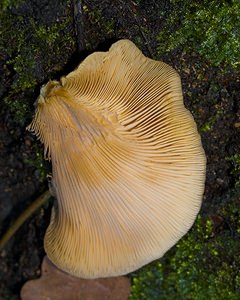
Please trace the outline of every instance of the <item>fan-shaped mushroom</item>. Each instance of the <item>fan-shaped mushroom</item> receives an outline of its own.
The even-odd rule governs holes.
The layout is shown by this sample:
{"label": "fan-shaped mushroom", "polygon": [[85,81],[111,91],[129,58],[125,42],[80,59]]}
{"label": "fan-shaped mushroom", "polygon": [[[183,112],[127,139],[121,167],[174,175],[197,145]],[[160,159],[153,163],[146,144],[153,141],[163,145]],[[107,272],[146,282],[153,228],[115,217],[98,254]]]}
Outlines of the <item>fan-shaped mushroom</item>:
{"label": "fan-shaped mushroom", "polygon": [[57,208],[53,208],[51,220],[45,236],[45,249],[50,260],[60,268],[76,276],[87,278],[114,276],[130,272],[160,257],[182,237],[192,225],[201,205],[205,176],[205,157],[195,123],[189,111],[184,107],[180,79],[176,71],[166,64],[146,58],[134,44],[126,39],[113,44],[108,52],[96,52],[85,59],[76,70],[57,81],[50,81],[41,90],[34,118],[29,128],[37,134],[45,146],[45,154],[52,162],[52,179],[57,198]]}

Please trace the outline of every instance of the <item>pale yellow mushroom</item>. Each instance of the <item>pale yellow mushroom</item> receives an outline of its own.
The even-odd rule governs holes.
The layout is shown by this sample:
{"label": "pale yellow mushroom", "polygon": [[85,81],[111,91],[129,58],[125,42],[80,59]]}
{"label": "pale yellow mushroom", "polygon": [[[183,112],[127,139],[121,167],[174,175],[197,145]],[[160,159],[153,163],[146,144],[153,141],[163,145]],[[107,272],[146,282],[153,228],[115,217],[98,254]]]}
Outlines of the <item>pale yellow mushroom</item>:
{"label": "pale yellow mushroom", "polygon": [[127,40],[121,40],[112,45],[108,52],[96,52],[88,57],[72,72],[58,82],[50,81],[41,90],[34,118],[29,127],[41,140],[45,146],[45,157],[52,160],[52,182],[56,192],[57,207],[53,208],[51,220],[45,236],[45,250],[51,261],[60,268],[74,275],[85,278],[106,277],[129,273],[160,257],[186,233],[192,225],[201,205],[205,178],[205,156],[194,120],[189,111],[184,107],[180,79],[176,71],[165,63],[146,58],[134,44]]}

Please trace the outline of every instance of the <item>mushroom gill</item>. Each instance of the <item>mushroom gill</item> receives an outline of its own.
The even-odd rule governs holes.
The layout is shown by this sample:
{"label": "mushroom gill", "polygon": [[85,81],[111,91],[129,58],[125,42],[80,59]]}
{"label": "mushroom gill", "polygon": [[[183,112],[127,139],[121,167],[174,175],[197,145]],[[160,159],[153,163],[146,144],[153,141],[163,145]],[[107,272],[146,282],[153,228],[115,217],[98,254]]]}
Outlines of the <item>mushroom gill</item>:
{"label": "mushroom gill", "polygon": [[60,268],[76,276],[85,278],[108,277],[128,273],[160,257],[184,235],[192,225],[200,207],[204,188],[206,161],[200,138],[193,118],[188,110],[184,107],[180,79],[176,71],[165,63],[146,58],[134,44],[127,40],[121,40],[112,45],[108,52],[96,52],[89,56],[72,72],[59,81],[50,81],[41,89],[34,118],[29,127],[45,145],[45,157],[52,160],[52,183],[56,191],[57,205],[52,211],[51,221],[46,233],[44,242],[46,252],[51,261]]}

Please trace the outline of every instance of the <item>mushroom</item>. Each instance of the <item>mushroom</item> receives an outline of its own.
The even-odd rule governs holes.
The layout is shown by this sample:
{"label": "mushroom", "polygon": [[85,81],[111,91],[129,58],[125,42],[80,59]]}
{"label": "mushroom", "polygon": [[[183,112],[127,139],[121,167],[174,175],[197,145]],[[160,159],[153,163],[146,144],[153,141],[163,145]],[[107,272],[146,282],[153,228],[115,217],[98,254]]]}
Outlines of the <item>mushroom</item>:
{"label": "mushroom", "polygon": [[196,125],[190,112],[184,107],[180,77],[174,69],[165,63],[147,58],[130,40],[120,40],[112,45],[108,52],[97,52],[90,55],[72,72],[59,81],[49,81],[41,90],[38,100],[34,118],[28,129],[34,132],[45,145],[45,157],[52,160],[52,184],[56,192],[57,206],[53,207],[50,223],[44,239],[45,250],[51,261],[61,269],[73,275],[84,278],[109,277],[129,273],[154,260],[159,258],[181,238],[191,227],[200,208],[204,188],[206,160]]}

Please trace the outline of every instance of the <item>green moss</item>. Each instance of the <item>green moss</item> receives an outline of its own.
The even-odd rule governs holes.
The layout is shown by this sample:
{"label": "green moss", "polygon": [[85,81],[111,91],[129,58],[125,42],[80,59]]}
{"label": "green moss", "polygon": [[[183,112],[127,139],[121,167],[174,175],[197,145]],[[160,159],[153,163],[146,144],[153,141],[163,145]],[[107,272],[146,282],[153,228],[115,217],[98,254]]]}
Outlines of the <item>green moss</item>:
{"label": "green moss", "polygon": [[[16,14],[11,15],[11,12],[7,9],[0,11],[0,33],[1,37],[0,46],[0,53],[3,53],[7,58],[4,68],[8,70],[8,77],[12,79],[8,88],[8,93],[4,100],[5,103],[12,112],[16,122],[22,125],[26,122],[27,117],[31,115],[32,104],[35,100],[35,90],[38,84],[46,78],[52,77],[57,72],[64,66],[68,58],[67,53],[71,52],[74,47],[74,41],[70,31],[67,35],[68,28],[71,27],[71,17],[65,17],[48,26],[35,21],[32,16],[23,16]],[[11,7],[11,0],[8,5]]]}
{"label": "green moss", "polygon": [[102,42],[102,38],[106,39],[111,38],[114,34],[115,21],[113,17],[108,18],[104,16],[103,12],[100,8],[98,9],[94,8],[94,9],[90,8],[90,5],[84,4],[83,7],[83,12],[86,22],[86,24],[89,23],[89,27],[94,28],[95,26],[95,32],[91,31],[91,39],[85,40],[86,47],[89,49],[94,49],[98,45],[101,40]]}
{"label": "green moss", "polygon": [[90,10],[89,9],[87,5],[84,5],[83,8],[83,13],[87,15],[89,19],[92,24],[98,27],[101,27],[101,31],[104,32],[105,35],[109,35],[113,33],[114,31],[114,20],[113,18],[107,19],[103,16],[102,12],[100,9]]}
{"label": "green moss", "polygon": [[12,9],[10,8],[16,7],[20,5],[25,1],[23,0],[18,0],[16,1],[12,0],[2,0],[0,4],[0,8],[2,11],[6,11],[8,9]]}
{"label": "green moss", "polygon": [[216,110],[218,111],[214,114],[216,115],[211,116],[200,128],[200,130],[199,128],[200,133],[207,132],[211,130],[218,119],[222,114],[224,112],[221,110]]}
{"label": "green moss", "polygon": [[182,300],[203,300],[208,299],[215,300],[236,300],[240,298],[239,271],[240,260],[239,253],[239,242],[237,237],[232,237],[232,229],[235,234],[239,234],[240,226],[240,208],[234,203],[232,203],[220,211],[223,217],[218,217],[224,225],[224,219],[234,207],[235,213],[230,221],[234,226],[231,230],[228,228],[217,233],[217,227],[212,217],[203,218],[199,216],[192,230],[171,250],[160,260],[153,263],[132,274],[132,289],[130,299],[153,300],[169,299]]}
{"label": "green moss", "polygon": [[30,159],[26,159],[25,162],[26,164],[35,168],[38,173],[38,177],[40,182],[44,182],[46,179],[49,172],[48,167],[47,169],[46,164],[43,156],[43,152],[41,148],[36,144],[34,144],[33,147],[34,158]]}
{"label": "green moss", "polygon": [[233,168],[231,172],[232,176],[233,174],[235,178],[235,186],[238,188],[240,188],[240,153],[237,153],[229,157],[224,158],[226,159],[226,160],[231,162],[233,166]]}
{"label": "green moss", "polygon": [[5,104],[9,107],[14,116],[14,118],[15,122],[22,126],[23,126],[26,120],[26,118],[31,114],[30,109],[28,104],[23,102],[24,101],[20,101],[14,93],[9,93],[4,99]]}
{"label": "green moss", "polygon": [[215,0],[207,1],[187,1],[175,0],[171,0],[172,10],[169,16],[164,27],[165,29],[158,36],[159,45],[158,50],[158,55],[168,52],[180,47],[185,53],[196,53],[202,56],[213,65],[217,66],[221,64],[228,65],[234,68],[239,67],[240,61],[240,55],[239,51],[240,45],[240,41],[239,37],[240,33],[240,15],[239,17],[240,3],[238,0],[226,1],[219,1]]}
{"label": "green moss", "polygon": [[[26,124],[31,117],[34,109],[33,105],[38,95],[41,84],[47,81],[51,78],[55,78],[56,74],[64,68],[69,58],[75,50],[75,37],[73,33],[71,7],[66,5],[62,11],[54,18],[46,24],[30,15],[21,15],[24,10],[24,5],[25,1],[9,1],[5,0],[2,4],[5,9],[0,10],[0,53],[5,59],[5,63],[4,68],[6,76],[5,82],[7,86],[4,96],[3,103],[12,114],[12,117],[18,126],[24,128]],[[47,171],[40,151],[35,144],[35,157],[31,160],[25,161],[35,168],[38,173],[39,180],[43,182],[46,178]],[[13,8],[15,13],[10,12]]]}

